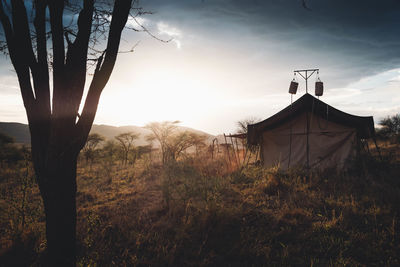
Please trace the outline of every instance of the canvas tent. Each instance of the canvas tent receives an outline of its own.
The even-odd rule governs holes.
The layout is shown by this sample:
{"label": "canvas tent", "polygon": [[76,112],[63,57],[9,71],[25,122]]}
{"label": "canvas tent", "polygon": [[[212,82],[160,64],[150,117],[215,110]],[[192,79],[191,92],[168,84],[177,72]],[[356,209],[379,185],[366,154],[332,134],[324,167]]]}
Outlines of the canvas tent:
{"label": "canvas tent", "polygon": [[265,167],[279,166],[283,170],[297,166],[304,166],[312,168],[324,169],[329,167],[338,168],[345,166],[347,161],[350,157],[355,155],[358,146],[361,140],[375,137],[373,116],[365,117],[356,116],[341,111],[332,107],[309,94],[305,94],[292,104],[266,120],[248,126],[248,143],[254,145],[259,144],[261,149],[260,153],[262,162]]}

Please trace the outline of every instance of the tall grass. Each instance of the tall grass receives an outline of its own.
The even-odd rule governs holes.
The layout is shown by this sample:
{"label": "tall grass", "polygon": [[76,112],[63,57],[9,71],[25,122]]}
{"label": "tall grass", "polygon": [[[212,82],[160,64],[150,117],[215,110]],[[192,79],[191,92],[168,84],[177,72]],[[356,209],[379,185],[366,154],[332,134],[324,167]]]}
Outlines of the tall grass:
{"label": "tall grass", "polygon": [[[400,212],[400,163],[389,156],[382,159],[369,156],[354,161],[353,167],[345,171],[328,170],[324,172],[312,172],[298,168],[285,173],[275,168],[269,169],[251,165],[232,172],[223,159],[212,160],[200,156],[162,165],[156,162],[149,162],[145,156],[132,166],[124,166],[100,160],[95,161],[91,170],[82,163],[78,171],[78,266],[297,266],[394,266],[400,264],[399,216]],[[14,262],[23,255],[29,255],[26,265],[39,264],[44,250],[43,236],[44,226],[42,213],[35,214],[31,210],[23,228],[22,243],[10,233],[11,221],[20,222],[16,213],[10,212],[8,204],[1,201],[2,214],[1,219],[2,231],[0,265]],[[9,199],[11,192],[19,202],[22,192],[19,188],[18,175],[7,168],[1,171],[1,186],[2,198]],[[41,206],[36,186],[32,184],[27,194],[31,206]],[[23,171],[24,167],[20,166],[16,169]]]}

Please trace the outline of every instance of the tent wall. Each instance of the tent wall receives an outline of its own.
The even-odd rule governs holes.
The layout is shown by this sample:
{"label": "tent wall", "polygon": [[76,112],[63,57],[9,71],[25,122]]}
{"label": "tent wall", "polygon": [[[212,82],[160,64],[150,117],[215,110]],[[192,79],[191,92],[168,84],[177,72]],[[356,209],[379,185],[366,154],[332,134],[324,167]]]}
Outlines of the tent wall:
{"label": "tent wall", "polygon": [[[280,168],[285,170],[290,167],[301,166],[307,166],[307,160],[310,167],[319,169],[323,169],[331,167],[340,167],[344,165],[347,159],[355,153],[356,147],[356,129],[328,121],[318,115],[313,114],[309,112],[303,112],[289,121],[275,128],[264,131],[262,137],[261,149],[263,158],[263,163],[265,167],[273,167],[278,165]],[[308,161],[307,158],[307,151],[308,153]]]}

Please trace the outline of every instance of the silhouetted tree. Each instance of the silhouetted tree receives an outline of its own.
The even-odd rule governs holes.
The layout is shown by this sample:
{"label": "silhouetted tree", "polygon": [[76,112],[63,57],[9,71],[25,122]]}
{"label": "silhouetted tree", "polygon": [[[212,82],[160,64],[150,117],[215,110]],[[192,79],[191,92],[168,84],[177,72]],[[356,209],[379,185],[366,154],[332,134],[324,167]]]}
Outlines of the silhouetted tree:
{"label": "silhouetted tree", "polygon": [[261,120],[251,117],[240,121],[237,121],[237,133],[240,134],[247,134],[248,129],[248,125],[256,123],[260,121]]}
{"label": "silhouetted tree", "polygon": [[186,131],[177,131],[178,124],[181,123],[178,121],[167,121],[163,122],[153,122],[145,126],[153,133],[146,137],[148,141],[157,140],[160,144],[161,151],[162,155],[162,160],[163,164],[173,161],[176,161],[180,155],[181,155],[189,148],[195,146],[198,150],[201,146],[205,147],[205,137],[192,132]]}
{"label": "silhouetted tree", "polygon": [[153,133],[146,137],[148,141],[154,142],[152,141],[156,140],[159,142],[162,156],[162,163],[164,164],[168,161],[169,151],[168,149],[171,136],[175,133],[177,127],[180,122],[181,121],[165,121],[163,122],[153,122],[146,125],[146,128],[150,130]]}
{"label": "silhouetted tree", "polygon": [[205,135],[198,134],[194,133],[191,133],[193,145],[194,145],[196,153],[197,156],[200,152],[205,150],[207,145],[206,146],[207,136]]}
{"label": "silhouetted tree", "polygon": [[148,143],[149,148],[150,146],[149,156],[150,164],[152,161],[152,156],[153,144],[156,139],[154,135],[152,134],[145,136],[145,139]]}
{"label": "silhouetted tree", "polygon": [[[121,35],[126,23],[132,7],[132,0],[101,1],[96,6],[94,0],[76,1],[54,0],[33,0],[28,11],[23,0],[1,1],[0,2],[0,19],[3,29],[9,56],[16,72],[29,124],[31,139],[32,157],[37,180],[43,200],[46,217],[46,229],[48,265],[55,266],[75,265],[76,249],[76,168],[78,154],[85,144],[95,116],[101,92],[107,83],[115,64],[119,48]],[[87,96],[80,116],[78,113],[83,95],[87,73],[88,51],[90,46],[96,44],[96,37],[104,37],[106,41],[105,48],[94,61],[95,65],[93,77],[88,88]],[[75,29],[63,24],[65,20],[64,13],[73,19],[77,17]],[[51,38],[51,49],[48,48],[48,38]],[[51,87],[49,68],[53,77]],[[52,101],[50,91],[52,88]]]}
{"label": "silhouetted tree", "polygon": [[176,161],[180,155],[185,154],[186,150],[192,147],[196,148],[194,149],[197,154],[201,148],[206,146],[205,145],[205,136],[199,135],[199,134],[187,131],[185,131],[176,134],[172,136],[171,137],[169,141],[168,148],[170,160]]}
{"label": "silhouetted tree", "polygon": [[[125,132],[127,133],[122,133],[115,137],[115,139],[119,142],[122,152],[122,162],[123,164],[127,164],[129,155],[132,150],[133,152],[135,148],[134,146],[134,142],[139,136],[140,135],[132,132]],[[134,155],[134,156],[136,160],[136,155]],[[133,163],[135,161],[134,159]]]}
{"label": "silhouetted tree", "polygon": [[114,157],[116,154],[118,150],[118,147],[115,141],[113,140],[108,140],[106,142],[101,150],[101,153],[104,159],[105,159],[111,166],[114,160]]}
{"label": "silhouetted tree", "polygon": [[[254,117],[250,117],[248,118],[237,122],[237,133],[240,134],[246,134],[247,136],[248,129],[248,125],[254,124],[261,121],[262,120]],[[241,141],[242,141],[242,145],[247,147],[250,151],[255,152],[260,147],[257,145],[249,145],[247,142],[247,138],[242,138]]]}
{"label": "silhouetted tree", "polygon": [[400,143],[400,114],[396,114],[396,115],[386,117],[386,118],[382,119],[379,123],[382,127],[377,130],[377,134],[380,138],[385,139],[389,139],[394,142]]}
{"label": "silhouetted tree", "polygon": [[83,149],[83,153],[85,157],[86,161],[86,163],[89,163],[91,167],[95,156],[97,146],[102,142],[106,139],[105,138],[99,134],[95,133],[91,134],[89,134],[87,141]]}

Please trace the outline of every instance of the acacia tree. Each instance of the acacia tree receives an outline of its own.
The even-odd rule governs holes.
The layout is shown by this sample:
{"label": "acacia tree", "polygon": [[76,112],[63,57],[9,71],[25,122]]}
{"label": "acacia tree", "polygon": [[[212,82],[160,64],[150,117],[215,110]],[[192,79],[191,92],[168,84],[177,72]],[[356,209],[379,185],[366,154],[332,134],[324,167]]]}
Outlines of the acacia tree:
{"label": "acacia tree", "polygon": [[168,144],[169,161],[170,160],[175,161],[179,158],[180,155],[184,154],[186,150],[192,147],[195,147],[195,151],[197,156],[200,149],[200,148],[205,146],[205,136],[199,135],[199,134],[187,131],[186,131],[175,134],[175,135],[170,137]]}
{"label": "acacia tree", "polygon": [[381,120],[380,119],[379,125],[382,127],[377,130],[377,135],[382,138],[385,139],[389,139],[394,142],[400,143],[400,114],[395,114],[397,115],[389,116],[387,117]]}
{"label": "acacia tree", "polygon": [[137,134],[133,132],[125,132],[127,133],[122,133],[116,136],[115,138],[119,143],[122,150],[122,162],[123,164],[127,164],[130,151],[135,149],[134,146],[134,141],[139,138],[139,134]]}
{"label": "acacia tree", "polygon": [[[101,92],[107,83],[115,64],[119,48],[121,35],[135,0],[115,0],[104,13],[98,10],[104,8],[108,1],[102,1],[96,6],[94,0],[77,1],[53,0],[33,0],[28,11],[25,5],[29,1],[17,0],[0,0],[0,20],[2,25],[9,56],[16,72],[28,120],[31,137],[32,158],[38,184],[43,201],[46,218],[46,229],[48,264],[54,266],[75,265],[76,245],[76,167],[78,154],[85,144],[95,116]],[[104,50],[95,59],[95,69],[81,114],[78,114],[85,86],[88,66],[88,54],[89,46],[97,41],[92,39],[97,34],[102,30],[101,35],[107,39]],[[65,14],[69,11],[69,17],[74,17],[79,11],[76,27],[72,29],[65,25]],[[50,70],[52,74],[52,85],[50,85]],[[51,50],[49,47],[51,38]]]}
{"label": "acacia tree", "polygon": [[150,130],[151,134],[146,137],[148,141],[152,141],[156,140],[159,142],[162,156],[162,163],[164,164],[175,161],[190,147],[196,147],[196,152],[200,147],[204,147],[205,137],[192,132],[186,131],[178,131],[178,127],[179,121],[166,121],[162,122],[153,122],[146,125],[146,128]]}
{"label": "acacia tree", "polygon": [[[247,135],[249,125],[257,123],[261,121],[261,119],[253,117],[250,117],[248,118],[237,122],[237,134],[242,135]],[[242,145],[246,147],[252,152],[258,151],[259,147],[258,145],[252,145],[247,143],[247,138],[242,138]]]}
{"label": "acacia tree", "polygon": [[166,121],[162,122],[152,122],[146,125],[145,127],[151,131],[151,134],[146,137],[148,141],[154,142],[152,141],[157,140],[160,144],[161,153],[162,157],[162,162],[163,164],[167,163],[169,155],[170,155],[169,151],[170,141],[171,136],[174,135],[180,121]]}
{"label": "acacia tree", "polygon": [[153,144],[156,139],[154,135],[150,134],[151,135],[147,135],[146,134],[145,139],[148,143],[149,151],[149,158],[151,164],[152,161],[152,156]]}
{"label": "acacia tree", "polygon": [[86,161],[86,163],[89,163],[91,168],[93,162],[97,146],[106,139],[98,133],[92,133],[94,134],[89,134],[85,145],[83,149],[83,153],[85,157]]}
{"label": "acacia tree", "polygon": [[110,167],[113,163],[115,154],[116,154],[118,148],[116,142],[113,140],[108,140],[106,142],[101,150],[102,150],[102,154],[105,160],[111,164]]}

